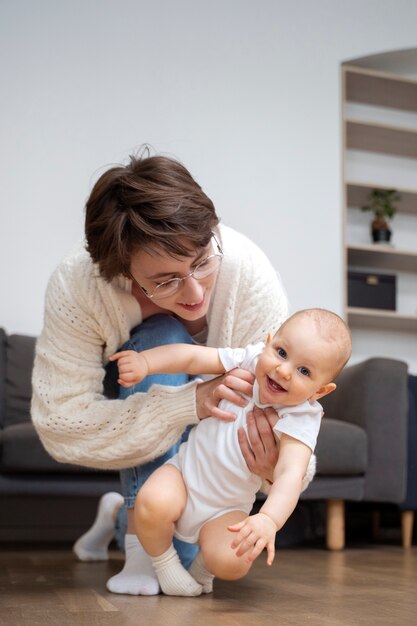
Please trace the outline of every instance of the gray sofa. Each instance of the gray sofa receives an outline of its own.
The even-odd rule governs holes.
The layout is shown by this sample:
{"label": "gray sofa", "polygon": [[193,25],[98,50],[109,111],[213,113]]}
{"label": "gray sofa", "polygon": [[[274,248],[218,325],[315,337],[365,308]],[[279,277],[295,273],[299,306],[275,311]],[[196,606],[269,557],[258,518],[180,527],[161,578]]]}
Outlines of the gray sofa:
{"label": "gray sofa", "polygon": [[[407,397],[407,366],[399,361],[375,358],[345,369],[339,378],[337,390],[323,400],[325,414],[317,445],[318,474],[303,496],[303,500],[325,500],[328,504],[327,546],[332,549],[344,547],[344,505],[345,500],[400,503],[404,500],[406,485]],[[15,541],[72,541],[92,523],[99,497],[108,490],[120,490],[118,475],[114,472],[101,472],[55,462],[44,450],[30,420],[31,374],[33,363],[35,338],[19,335],[8,335],[0,328],[0,542]]]}
{"label": "gray sofa", "polygon": [[51,541],[72,541],[92,523],[99,497],[108,490],[121,490],[117,472],[99,472],[76,466],[57,463],[45,451],[30,420],[31,376],[34,357],[35,338],[21,335],[8,335],[0,328],[0,538],[0,542]]}
{"label": "gray sofa", "polygon": [[372,358],[347,368],[338,377],[336,391],[321,400],[325,411],[316,451],[318,462],[317,476],[302,496],[303,500],[325,500],[327,504],[327,522],[326,541],[328,549],[342,549],[345,544],[344,518],[346,501],[402,504],[405,498],[407,483],[408,398],[408,373],[406,363],[394,359]]}

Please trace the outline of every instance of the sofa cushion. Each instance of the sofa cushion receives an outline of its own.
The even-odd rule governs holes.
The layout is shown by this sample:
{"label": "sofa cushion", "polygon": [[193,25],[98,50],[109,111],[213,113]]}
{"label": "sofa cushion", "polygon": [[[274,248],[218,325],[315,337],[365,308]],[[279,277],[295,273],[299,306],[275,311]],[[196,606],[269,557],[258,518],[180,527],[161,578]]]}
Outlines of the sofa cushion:
{"label": "sofa cushion", "polygon": [[360,427],[356,425],[329,418],[323,418],[316,449],[317,463],[317,474],[328,476],[342,476],[361,475],[365,473],[367,466],[367,436],[365,431]]}
{"label": "sofa cushion", "polygon": [[7,338],[6,345],[7,362],[6,375],[5,402],[6,410],[3,422],[4,426],[30,421],[30,406],[32,390],[31,381],[34,358],[35,342],[35,337],[19,335],[11,335]]}
{"label": "sofa cushion", "polygon": [[79,466],[60,463],[56,462],[45,450],[32,424],[33,423],[21,423],[5,427],[1,434],[1,463],[2,473],[13,472],[11,473],[31,471],[38,472],[64,473],[73,472],[85,472],[98,471]]}

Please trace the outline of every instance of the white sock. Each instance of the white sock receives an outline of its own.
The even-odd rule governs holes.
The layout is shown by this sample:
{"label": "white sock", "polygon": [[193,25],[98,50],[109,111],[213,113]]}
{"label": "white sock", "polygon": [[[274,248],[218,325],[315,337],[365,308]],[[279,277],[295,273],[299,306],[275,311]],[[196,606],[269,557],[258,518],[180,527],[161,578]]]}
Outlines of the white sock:
{"label": "white sock", "polygon": [[156,557],[151,557],[152,562],[162,590],[164,594],[178,596],[199,596],[202,592],[202,587],[187,571],[182,565],[174,546],[171,544],[167,551],[161,555]]}
{"label": "white sock", "polygon": [[135,534],[125,534],[125,556],[126,560],[122,571],[108,580],[106,585],[108,590],[113,593],[135,595],[156,595],[160,592],[158,580],[149,557],[144,550]]}
{"label": "white sock", "polygon": [[80,561],[102,561],[108,559],[108,545],[113,538],[115,533],[115,519],[114,514],[116,509],[121,507],[124,501],[123,496],[115,492],[110,492],[103,495],[100,500],[95,520],[91,528],[76,541],[72,549]]}
{"label": "white sock", "polygon": [[193,562],[188,571],[195,580],[202,585],[203,593],[211,593],[213,590],[213,583],[214,575],[212,574],[206,569],[201,552],[201,550],[197,555]]}
{"label": "white sock", "polygon": [[192,563],[188,571],[191,575],[203,588],[203,593],[211,593],[213,590],[213,582],[214,576],[208,570],[204,564],[203,557],[200,551]]}

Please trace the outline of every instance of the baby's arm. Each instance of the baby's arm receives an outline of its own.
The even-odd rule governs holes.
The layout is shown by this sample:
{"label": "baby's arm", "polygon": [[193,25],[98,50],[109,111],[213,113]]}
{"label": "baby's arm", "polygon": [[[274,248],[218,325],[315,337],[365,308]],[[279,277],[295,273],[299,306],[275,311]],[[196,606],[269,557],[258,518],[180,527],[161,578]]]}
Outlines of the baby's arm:
{"label": "baby's arm", "polygon": [[223,374],[225,370],[219,357],[218,350],[214,348],[184,344],[169,344],[140,352],[140,353],[131,350],[119,352],[110,357],[110,361],[118,361],[119,377],[118,383],[122,386],[129,387],[143,380],[146,376],[159,373],[164,374],[174,373],[203,374]]}
{"label": "baby's arm", "polygon": [[302,442],[282,433],[280,441],[280,448],[278,461],[274,471],[274,480],[268,497],[258,514],[248,517],[239,524],[229,527],[230,531],[238,533],[230,546],[234,548],[238,548],[236,553],[238,557],[248,552],[247,559],[250,563],[267,547],[267,564],[271,566],[275,555],[275,535],[283,526],[293,511],[298,501],[301,491],[302,481],[307,469],[312,452],[310,448]]}

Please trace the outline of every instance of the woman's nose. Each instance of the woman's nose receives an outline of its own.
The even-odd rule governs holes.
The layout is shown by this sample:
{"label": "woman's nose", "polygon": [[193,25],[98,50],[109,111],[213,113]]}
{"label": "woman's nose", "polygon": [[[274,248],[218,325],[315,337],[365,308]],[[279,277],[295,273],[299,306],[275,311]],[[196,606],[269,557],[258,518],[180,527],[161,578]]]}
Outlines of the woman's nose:
{"label": "woman's nose", "polygon": [[201,302],[204,292],[203,288],[199,281],[192,276],[186,277],[183,282],[182,295],[186,304],[195,304]]}

